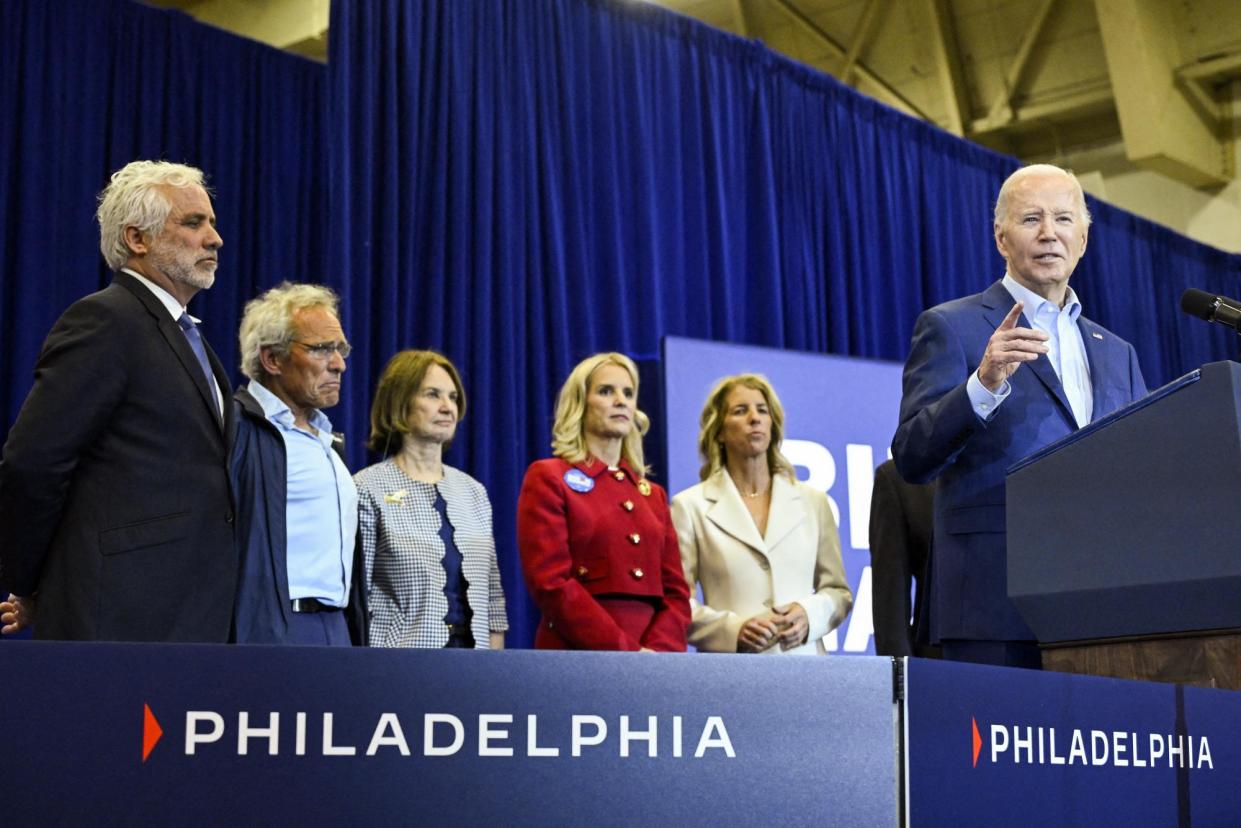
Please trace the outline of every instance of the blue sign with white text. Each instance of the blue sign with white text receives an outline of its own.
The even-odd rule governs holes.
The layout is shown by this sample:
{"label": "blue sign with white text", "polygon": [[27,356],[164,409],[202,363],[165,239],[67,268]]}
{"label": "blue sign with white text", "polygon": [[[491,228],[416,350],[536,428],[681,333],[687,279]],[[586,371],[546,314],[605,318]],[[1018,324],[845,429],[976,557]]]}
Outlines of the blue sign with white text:
{"label": "blue sign with white text", "polygon": [[296,647],[20,642],[0,649],[0,674],[20,678],[24,692],[6,694],[0,715],[8,755],[1,795],[7,816],[32,824],[288,824],[342,820],[350,824],[694,825],[711,824],[894,824],[898,811],[891,659],[762,659],[743,656],[522,651],[400,650]]}
{"label": "blue sign with white text", "polygon": [[909,659],[906,672],[906,697],[908,809],[917,824],[1036,826],[1059,825],[1237,825],[1241,820],[1241,786],[1236,785],[1241,764],[1241,693],[1036,671]]}

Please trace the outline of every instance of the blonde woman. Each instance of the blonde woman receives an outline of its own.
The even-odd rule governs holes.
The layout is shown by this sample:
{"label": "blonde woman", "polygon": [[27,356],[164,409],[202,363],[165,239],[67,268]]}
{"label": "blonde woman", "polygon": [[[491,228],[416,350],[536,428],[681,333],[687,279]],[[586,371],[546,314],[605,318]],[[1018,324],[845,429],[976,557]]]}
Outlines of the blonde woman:
{"label": "blonde woman", "polygon": [[853,603],[845,578],[836,525],[825,493],[797,481],[792,465],[780,452],[784,423],[783,409],[772,386],[760,375],[744,374],[722,378],[710,392],[702,413],[699,443],[702,482],[674,496],[672,508],[686,581],[702,585],[702,601],[693,600],[689,642],[699,650],[719,652],[825,654],[821,638],[842,623]]}
{"label": "blonde woman", "polygon": [[448,358],[431,350],[405,350],[393,356],[381,376],[372,409],[370,447],[386,459],[359,472],[354,478],[359,494],[359,525],[362,541],[371,646],[501,649],[508,626],[493,534],[491,505],[484,487],[471,476],[443,463],[443,455],[467,406],[459,372]]}
{"label": "blonde woman", "polygon": [[604,353],[589,357],[574,368],[559,393],[552,442],[554,457],[533,463],[526,473],[518,503],[517,531],[524,576],[542,617],[535,639],[535,648],[648,651],[685,651],[689,613],[688,590],[682,573],[676,535],[670,519],[665,490],[647,480],[641,441],[649,420],[638,408],[638,372],[633,362],[620,353]]}

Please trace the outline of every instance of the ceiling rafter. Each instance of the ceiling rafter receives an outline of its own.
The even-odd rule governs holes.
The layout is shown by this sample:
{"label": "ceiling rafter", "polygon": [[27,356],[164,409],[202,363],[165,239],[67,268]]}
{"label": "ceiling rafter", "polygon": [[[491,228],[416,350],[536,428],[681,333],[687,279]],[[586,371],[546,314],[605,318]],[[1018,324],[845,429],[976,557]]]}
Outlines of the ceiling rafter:
{"label": "ceiling rafter", "polygon": [[1221,125],[1227,118],[1226,109],[1216,97],[1216,90],[1221,85],[1241,78],[1241,51],[1214,55],[1177,67],[1174,73],[1181,88],[1190,95],[1198,110],[1214,123]]}
{"label": "ceiling rafter", "polygon": [[838,78],[847,85],[852,85],[852,77],[856,69],[857,63],[861,55],[867,47],[875,31],[876,25],[880,18],[879,15],[881,0],[869,0],[853,35]]}
{"label": "ceiling rafter", "polygon": [[1107,81],[1099,81],[1064,93],[1038,100],[1028,100],[1014,107],[1011,118],[997,123],[986,118],[977,119],[969,128],[969,137],[976,138],[1026,130],[1033,122],[1075,115],[1086,115],[1106,110],[1111,107],[1113,100],[1112,89]]}
{"label": "ceiling rafter", "polygon": [[996,95],[983,122],[985,131],[1015,118],[1013,103],[1022,90],[1022,82],[1031,57],[1042,33],[1051,10],[1057,0],[1043,0],[1025,31],[1015,56],[1005,76],[1003,85]]}
{"label": "ceiling rafter", "polygon": [[946,116],[945,128],[954,134],[960,136],[964,135],[965,126],[970,115],[969,97],[964,82],[964,77],[955,27],[948,0],[923,0],[932,30],[931,44],[935,57],[936,69],[945,106]]}
{"label": "ceiling rafter", "polygon": [[[921,108],[916,105],[894,87],[868,68],[863,62],[858,61],[855,65],[855,71],[858,77],[877,88],[883,101],[923,120],[931,120]],[[772,3],[784,12],[801,28],[826,47],[835,58],[842,59],[848,54],[848,49],[833,38],[789,0],[771,0]]]}
{"label": "ceiling rafter", "polygon": [[749,37],[749,28],[746,17],[745,4],[745,0],[732,0],[733,14],[737,33],[744,37]]}

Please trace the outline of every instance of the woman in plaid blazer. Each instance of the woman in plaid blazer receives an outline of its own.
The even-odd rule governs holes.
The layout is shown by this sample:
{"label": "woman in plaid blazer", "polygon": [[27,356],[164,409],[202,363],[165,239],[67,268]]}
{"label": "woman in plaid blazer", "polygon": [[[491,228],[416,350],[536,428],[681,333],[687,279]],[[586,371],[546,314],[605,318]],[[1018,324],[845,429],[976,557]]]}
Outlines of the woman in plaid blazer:
{"label": "woman in plaid blazer", "polygon": [[385,459],[354,476],[359,495],[359,523],[363,549],[371,646],[502,649],[508,625],[493,536],[491,503],[483,486],[472,477],[442,462],[443,452],[452,439],[467,404],[458,371],[446,357],[433,351],[407,350],[394,355],[381,375],[371,414],[370,448],[385,455]]}

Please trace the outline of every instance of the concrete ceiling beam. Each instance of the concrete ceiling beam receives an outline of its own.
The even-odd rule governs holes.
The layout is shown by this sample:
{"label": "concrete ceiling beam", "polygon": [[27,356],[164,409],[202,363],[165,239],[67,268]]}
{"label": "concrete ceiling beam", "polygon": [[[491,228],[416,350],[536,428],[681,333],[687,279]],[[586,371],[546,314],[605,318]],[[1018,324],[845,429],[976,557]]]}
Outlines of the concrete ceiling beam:
{"label": "concrete ceiling beam", "polygon": [[1137,165],[1199,187],[1221,185],[1229,181],[1231,143],[1221,140],[1219,119],[1202,110],[1202,101],[1178,81],[1177,70],[1181,64],[1172,5],[1160,0],[1094,0],[1127,158]]}

